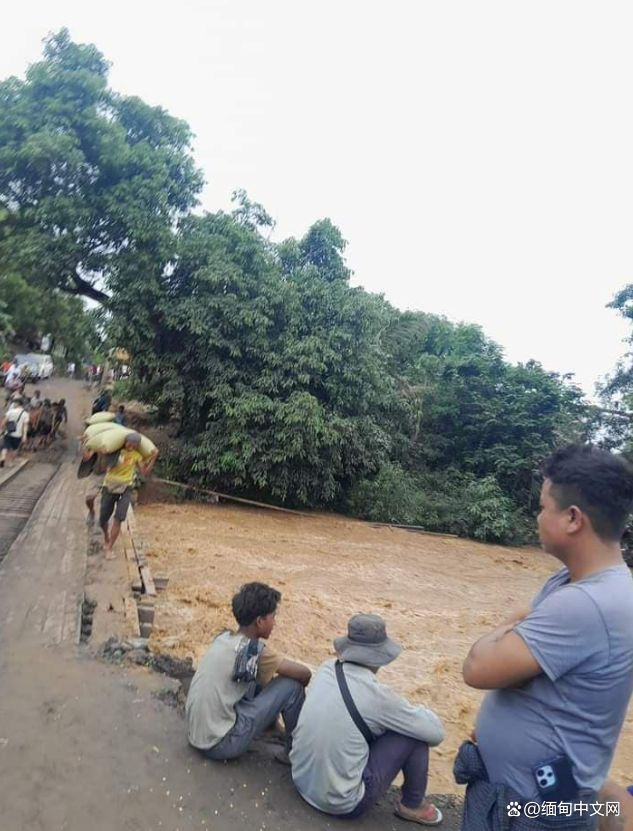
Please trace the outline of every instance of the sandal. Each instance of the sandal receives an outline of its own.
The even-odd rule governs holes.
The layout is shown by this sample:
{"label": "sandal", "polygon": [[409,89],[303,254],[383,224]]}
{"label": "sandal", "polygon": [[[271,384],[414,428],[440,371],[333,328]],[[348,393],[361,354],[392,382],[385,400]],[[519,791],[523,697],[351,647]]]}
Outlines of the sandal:
{"label": "sandal", "polygon": [[427,820],[412,813],[409,813],[409,810],[399,802],[395,806],[394,812],[400,819],[425,826],[437,826],[443,821],[443,817],[442,813],[438,807],[429,803],[434,808],[435,812],[434,818]]}

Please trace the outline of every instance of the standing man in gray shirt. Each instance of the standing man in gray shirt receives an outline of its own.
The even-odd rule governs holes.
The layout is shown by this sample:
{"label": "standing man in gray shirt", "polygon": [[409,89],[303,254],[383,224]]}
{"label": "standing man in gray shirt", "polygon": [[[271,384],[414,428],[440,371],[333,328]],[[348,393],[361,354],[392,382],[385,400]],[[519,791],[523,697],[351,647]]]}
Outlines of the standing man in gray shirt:
{"label": "standing man in gray shirt", "polygon": [[[474,644],[463,665],[464,682],[475,688],[491,690],[482,701],[475,727],[476,746],[463,744],[456,763],[462,782],[469,783],[462,828],[484,827],[476,813],[483,803],[475,797],[490,783],[501,801],[517,798],[543,805],[552,782],[549,767],[560,777],[570,770],[577,798],[592,801],[606,778],[633,689],[633,579],[621,556],[620,541],[633,505],[633,471],[623,458],[591,446],[570,445],[555,452],[545,465],[537,527],[543,549],[564,565],[549,578],[527,608],[520,610]],[[592,826],[585,812],[576,827]],[[539,778],[536,772],[547,764],[548,776]],[[474,773],[478,762],[483,763],[483,772]]]}
{"label": "standing man in gray shirt", "polygon": [[[356,818],[367,812],[387,790],[401,770],[404,776],[401,799],[396,806],[396,813],[400,818],[424,825],[438,825],[443,818],[439,809],[424,799],[427,781],[429,748],[443,742],[444,732],[440,718],[430,709],[412,704],[385,685],[379,683],[376,677],[379,668],[392,662],[402,651],[400,644],[388,637],[384,620],[379,615],[359,614],[349,619],[347,636],[336,637],[333,644],[340,660],[325,660],[312,683],[293,736],[293,746],[290,754],[293,781],[302,797],[310,804],[323,812],[345,818]],[[343,689],[347,692],[361,722],[360,726],[345,701]]]}

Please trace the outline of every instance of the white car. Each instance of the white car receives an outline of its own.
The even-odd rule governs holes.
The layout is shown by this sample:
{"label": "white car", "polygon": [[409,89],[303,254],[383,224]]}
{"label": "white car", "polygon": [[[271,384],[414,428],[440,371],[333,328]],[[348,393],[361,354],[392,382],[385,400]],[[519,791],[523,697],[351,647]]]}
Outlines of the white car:
{"label": "white car", "polygon": [[49,378],[53,375],[54,367],[51,356],[47,354],[43,354],[31,353],[29,357],[31,357],[37,366],[37,374],[39,380],[44,380]]}
{"label": "white car", "polygon": [[52,376],[54,368],[51,356],[47,354],[32,353],[26,354],[19,354],[15,356],[21,368],[25,363],[28,367],[28,372],[27,379],[34,383],[40,380],[46,380]]}

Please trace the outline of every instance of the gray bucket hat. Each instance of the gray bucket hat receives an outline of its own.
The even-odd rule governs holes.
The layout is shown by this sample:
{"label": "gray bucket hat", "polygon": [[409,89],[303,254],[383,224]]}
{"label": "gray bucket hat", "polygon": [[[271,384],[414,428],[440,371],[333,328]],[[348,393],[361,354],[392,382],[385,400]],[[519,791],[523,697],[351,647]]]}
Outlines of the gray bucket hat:
{"label": "gray bucket hat", "polygon": [[334,648],[341,660],[376,667],[387,665],[398,657],[402,650],[402,646],[387,636],[385,621],[380,616],[373,614],[356,614],[348,620],[348,635],[335,638],[333,642]]}

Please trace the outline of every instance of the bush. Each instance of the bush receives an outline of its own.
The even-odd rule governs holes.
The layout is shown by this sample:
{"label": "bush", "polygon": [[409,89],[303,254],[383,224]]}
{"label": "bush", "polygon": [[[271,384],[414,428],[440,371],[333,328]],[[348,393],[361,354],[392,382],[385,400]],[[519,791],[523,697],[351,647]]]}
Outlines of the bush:
{"label": "bush", "polygon": [[355,486],[350,495],[347,507],[350,513],[364,519],[376,522],[384,522],[404,524],[416,524],[422,508],[421,502],[422,496],[416,478],[405,472],[398,463],[386,463],[374,479],[362,481]]}
{"label": "bush", "polygon": [[404,471],[399,464],[387,463],[373,480],[360,482],[351,492],[347,507],[351,513],[368,520],[421,526],[430,531],[456,534],[462,537],[503,544],[523,544],[531,540],[532,520],[505,495],[495,478],[491,476],[480,478],[452,469],[416,477]]}

